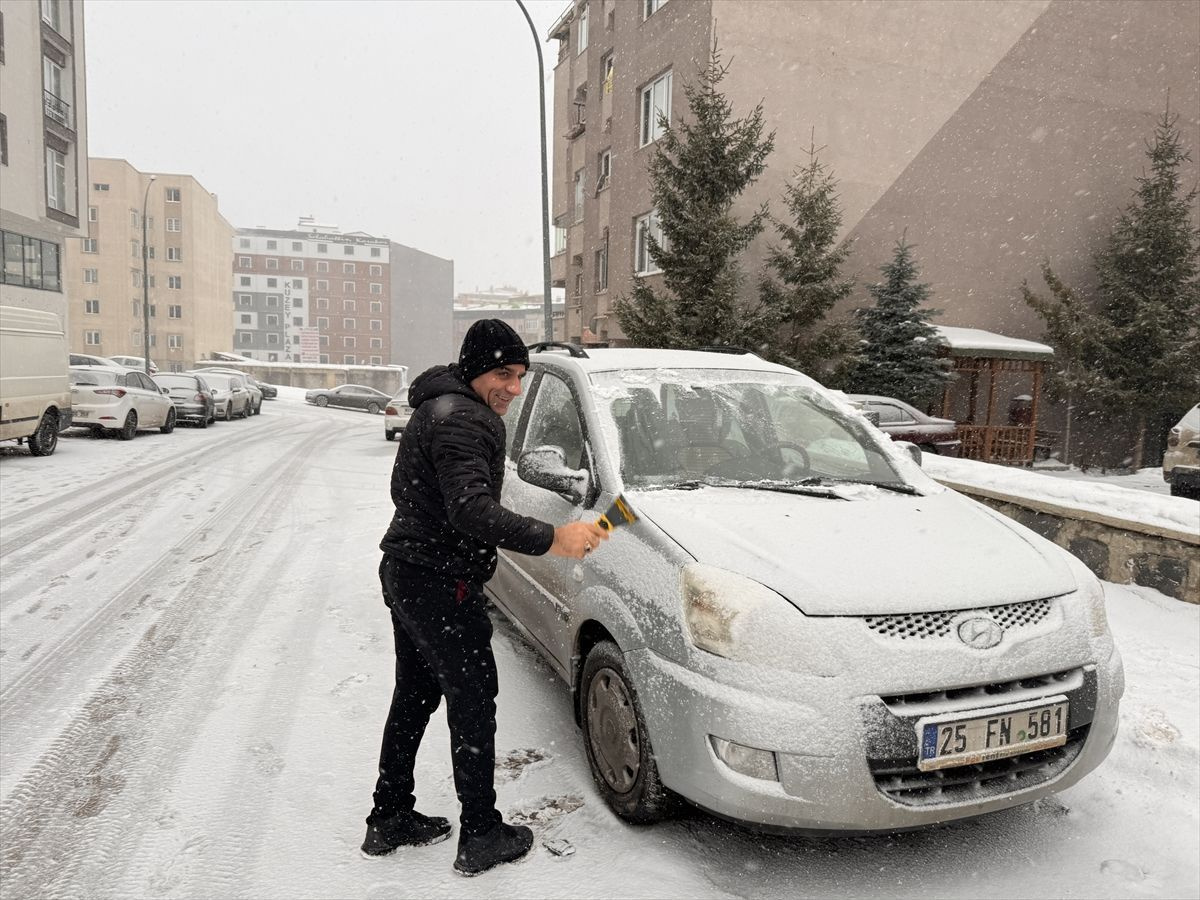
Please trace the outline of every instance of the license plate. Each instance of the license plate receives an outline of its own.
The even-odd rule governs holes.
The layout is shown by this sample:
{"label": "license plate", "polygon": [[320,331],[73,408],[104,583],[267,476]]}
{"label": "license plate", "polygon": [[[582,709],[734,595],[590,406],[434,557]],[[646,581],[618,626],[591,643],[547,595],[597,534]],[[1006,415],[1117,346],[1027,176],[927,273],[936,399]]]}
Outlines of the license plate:
{"label": "license plate", "polygon": [[1069,703],[1065,697],[1057,696],[1035,706],[1005,707],[966,716],[929,718],[918,720],[917,729],[921,747],[918,768],[923,771],[974,764],[1064,745],[1067,737]]}

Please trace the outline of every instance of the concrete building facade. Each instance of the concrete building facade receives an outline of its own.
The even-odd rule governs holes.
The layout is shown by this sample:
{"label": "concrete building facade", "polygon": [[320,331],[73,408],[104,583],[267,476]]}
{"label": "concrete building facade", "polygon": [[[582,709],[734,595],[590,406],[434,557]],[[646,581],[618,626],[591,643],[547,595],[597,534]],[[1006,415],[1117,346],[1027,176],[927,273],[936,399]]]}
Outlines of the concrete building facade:
{"label": "concrete building facade", "polygon": [[393,362],[409,366],[409,373],[416,374],[433,365],[442,364],[457,357],[458,345],[453,341],[454,264],[452,260],[444,259],[391,241],[390,248],[392,262],[391,295],[392,310],[391,349]]}
{"label": "concrete building facade", "polygon": [[[739,118],[763,101],[767,128],[777,133],[767,171],[736,203],[734,213],[742,222],[764,202],[782,216],[784,188],[813,141],[839,181],[844,236],[856,242],[845,272],[859,278],[857,293],[838,313],[869,302],[865,285],[874,281],[902,233],[912,245],[941,324],[978,328],[1035,340],[1043,335],[1040,320],[1019,299],[1021,282],[1040,283],[1039,262],[1047,258],[1070,284],[1086,292],[1092,282],[1092,259],[1145,167],[1144,147],[1169,100],[1193,160],[1181,182],[1196,184],[1200,159],[1200,14],[1192,0],[954,0],[723,2],[712,0],[591,0],[571,4],[548,34],[560,42],[554,89],[553,217],[560,230],[552,263],[553,283],[566,289],[567,305],[556,334],[587,343],[622,342],[612,308],[617,297],[630,294],[633,271],[652,272],[641,237],[655,227],[646,168],[656,137],[654,110],[666,109],[675,123],[687,112],[684,87],[705,63],[715,37],[731,70],[721,87]],[[768,230],[743,255],[746,297],[753,296],[772,232]]]}
{"label": "concrete building facade", "polygon": [[[183,371],[216,351],[228,350],[232,332],[227,311],[232,282],[228,259],[233,228],[219,212],[217,197],[188,174],[140,172],[124,159],[91,158],[83,239],[67,241],[64,272],[70,299],[70,349],[99,356],[124,355],[144,356],[144,297],[149,299],[149,355],[161,370]],[[146,215],[148,291],[143,289],[143,203]]]}
{"label": "concrete building facade", "polygon": [[86,92],[83,9],[81,0],[43,0],[39,2],[6,3],[0,11],[0,238],[3,256],[0,268],[0,304],[52,311],[67,323],[70,287],[63,276],[64,244],[84,234],[82,211],[86,205],[88,173]]}

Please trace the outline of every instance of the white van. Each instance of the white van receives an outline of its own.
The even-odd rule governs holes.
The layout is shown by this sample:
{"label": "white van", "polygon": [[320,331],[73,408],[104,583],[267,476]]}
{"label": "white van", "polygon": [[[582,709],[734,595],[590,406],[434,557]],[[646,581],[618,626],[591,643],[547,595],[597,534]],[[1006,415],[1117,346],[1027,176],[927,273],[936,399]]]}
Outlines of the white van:
{"label": "white van", "polygon": [[47,456],[54,452],[60,431],[70,426],[72,418],[71,395],[68,377],[68,346],[62,323],[57,315],[45,311],[0,305],[0,440],[27,440],[31,453],[36,456]]}

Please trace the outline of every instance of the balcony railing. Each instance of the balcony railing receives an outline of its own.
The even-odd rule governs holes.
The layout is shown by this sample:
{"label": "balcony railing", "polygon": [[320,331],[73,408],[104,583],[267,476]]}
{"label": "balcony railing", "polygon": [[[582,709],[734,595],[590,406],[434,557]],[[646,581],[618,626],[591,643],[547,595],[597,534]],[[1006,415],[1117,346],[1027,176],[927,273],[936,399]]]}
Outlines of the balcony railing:
{"label": "balcony railing", "polygon": [[44,91],[44,111],[46,116],[66,127],[73,130],[73,124],[71,112],[71,104],[49,91]]}

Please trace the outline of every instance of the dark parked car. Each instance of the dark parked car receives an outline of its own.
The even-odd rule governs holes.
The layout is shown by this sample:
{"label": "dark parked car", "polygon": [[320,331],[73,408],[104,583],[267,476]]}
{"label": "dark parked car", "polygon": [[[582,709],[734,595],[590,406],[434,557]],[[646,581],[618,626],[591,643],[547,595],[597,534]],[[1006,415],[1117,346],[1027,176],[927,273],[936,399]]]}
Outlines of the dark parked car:
{"label": "dark parked car", "polygon": [[185,373],[159,373],[151,377],[160,388],[166,388],[170,398],[175,407],[177,421],[188,422],[205,429],[216,417],[214,393],[202,376]]}
{"label": "dark parked car", "polygon": [[385,409],[390,399],[390,395],[367,386],[349,384],[330,389],[311,390],[306,393],[305,400],[320,407],[331,406],[340,406],[365,410],[372,414],[377,414]]}
{"label": "dark parked car", "polygon": [[911,442],[925,452],[957,457],[961,452],[961,442],[957,437],[957,424],[952,420],[928,416],[903,401],[889,397],[850,394],[849,399],[867,414],[878,414],[877,426],[894,440]]}

